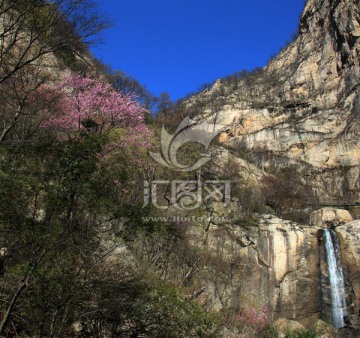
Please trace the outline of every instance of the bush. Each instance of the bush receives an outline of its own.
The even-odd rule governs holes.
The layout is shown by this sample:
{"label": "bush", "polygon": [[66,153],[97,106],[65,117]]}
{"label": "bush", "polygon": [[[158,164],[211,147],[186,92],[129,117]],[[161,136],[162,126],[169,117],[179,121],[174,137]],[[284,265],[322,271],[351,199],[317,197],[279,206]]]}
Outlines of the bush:
{"label": "bush", "polygon": [[270,324],[265,327],[265,329],[261,332],[261,336],[260,334],[259,337],[268,338],[277,338],[281,337],[290,338],[317,338],[316,333],[310,330],[295,331],[290,329],[288,326],[286,330],[281,336],[275,327]]}
{"label": "bush", "polygon": [[259,310],[255,308],[247,308],[245,309],[233,314],[230,319],[230,325],[239,332],[247,336],[252,337],[259,337],[264,330],[269,324],[271,321],[271,316],[270,311],[266,308]]}
{"label": "bush", "polygon": [[287,335],[284,337],[289,338],[316,338],[317,336],[315,332],[308,330],[294,331],[289,328],[288,327],[285,333]]}
{"label": "bush", "polygon": [[262,180],[262,190],[265,200],[265,204],[273,209],[278,215],[283,216],[284,212],[289,212],[302,207],[305,201],[306,201],[313,197],[313,193],[311,187],[300,177],[295,168],[289,167],[281,170],[274,175],[265,176]]}

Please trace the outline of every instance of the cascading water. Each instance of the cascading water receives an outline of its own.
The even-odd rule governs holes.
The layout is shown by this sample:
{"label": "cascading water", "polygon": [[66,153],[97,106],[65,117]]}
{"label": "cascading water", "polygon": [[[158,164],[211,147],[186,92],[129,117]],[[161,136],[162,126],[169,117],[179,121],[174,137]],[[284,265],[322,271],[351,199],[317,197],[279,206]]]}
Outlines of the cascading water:
{"label": "cascading water", "polygon": [[337,235],[335,231],[330,229],[324,229],[324,242],[326,253],[329,277],[331,298],[331,305],[332,323],[336,328],[340,328],[345,326],[344,317],[346,314],[346,308],[345,289],[344,276],[341,261],[339,240]]}

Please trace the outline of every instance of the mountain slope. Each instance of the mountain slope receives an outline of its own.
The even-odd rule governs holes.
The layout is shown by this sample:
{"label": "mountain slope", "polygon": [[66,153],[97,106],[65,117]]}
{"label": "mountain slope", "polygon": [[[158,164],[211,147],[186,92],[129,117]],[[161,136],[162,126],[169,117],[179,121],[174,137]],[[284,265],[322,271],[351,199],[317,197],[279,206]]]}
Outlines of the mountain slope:
{"label": "mountain slope", "polygon": [[[348,199],[352,201],[359,201],[360,147],[360,89],[359,84],[360,74],[359,65],[360,39],[360,13],[358,0],[310,0],[306,5],[301,18],[298,37],[264,68],[240,79],[218,80],[212,88],[190,99],[188,103],[190,107],[201,101],[203,107],[198,118],[207,120],[228,126],[228,130],[219,137],[224,146],[236,150],[241,148],[251,152],[256,156],[266,153],[281,156],[286,165],[296,164],[321,199]],[[270,167],[275,160],[275,156],[267,156],[267,160],[261,160],[261,167]]]}

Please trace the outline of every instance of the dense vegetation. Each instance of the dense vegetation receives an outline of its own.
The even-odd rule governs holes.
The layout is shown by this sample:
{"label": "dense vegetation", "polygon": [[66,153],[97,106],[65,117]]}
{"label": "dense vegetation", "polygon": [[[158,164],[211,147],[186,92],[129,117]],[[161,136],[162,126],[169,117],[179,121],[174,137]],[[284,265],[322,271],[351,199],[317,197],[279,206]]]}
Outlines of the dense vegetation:
{"label": "dense vegetation", "polygon": [[[106,72],[106,68],[91,58],[86,46],[99,31],[108,25],[107,19],[98,14],[95,4],[90,1],[18,1],[0,1],[0,18],[2,23],[0,72],[1,118],[0,145],[0,209],[1,241],[0,336],[44,336],[53,337],[78,335],[93,336],[209,336],[215,330],[214,322],[201,306],[184,296],[180,289],[164,283],[150,271],[131,262],[131,254],[121,253],[125,243],[134,241],[138,233],[150,229],[140,218],[142,201],[136,181],[143,173],[146,150],[150,143],[151,132],[144,123],[154,98],[134,80],[121,73]],[[103,81],[93,80],[90,76],[101,74]],[[139,215],[133,218],[125,226],[124,217]],[[68,67],[78,73],[63,73]],[[160,230],[153,224],[153,233]]]}
{"label": "dense vegetation", "polygon": [[[121,72],[115,72],[94,59],[86,47],[95,40],[97,33],[109,25],[109,20],[100,13],[92,0],[12,0],[0,0],[0,96],[1,100],[0,155],[0,337],[61,337],[68,336],[101,337],[219,337],[224,329],[262,337],[277,337],[270,324],[272,317],[266,309],[234,309],[216,314],[207,311],[199,299],[203,290],[193,289],[190,281],[197,268],[206,261],[207,253],[191,246],[185,230],[188,224],[154,220],[159,211],[143,204],[143,182],[159,179],[195,179],[194,173],[175,173],[150,161],[147,152],[159,139],[159,126],[163,123],[174,130],[185,115],[195,116],[204,104],[210,104],[215,114],[223,102],[218,92],[206,102],[197,101],[187,110],[184,102],[172,103],[166,92],[157,99],[135,80]],[[293,175],[297,188],[291,196],[284,194],[290,173],[283,173],[284,179],[267,178],[261,208],[273,201],[280,214],[287,207],[295,207],[301,198],[301,182]],[[192,145],[179,151],[179,162],[195,158],[199,149]],[[251,79],[258,70],[251,74],[240,73],[226,79],[235,88],[241,79]],[[250,189],[245,184],[236,197],[249,199]],[[224,177],[233,177],[237,169],[230,163]],[[161,192],[163,202],[170,205],[167,186]],[[154,122],[151,116],[151,109],[159,111],[158,119]],[[282,198],[275,200],[273,187],[277,187]],[[211,86],[207,84],[198,91],[207,91]],[[255,204],[248,212],[256,211],[259,206]],[[210,211],[204,204],[202,211]]]}

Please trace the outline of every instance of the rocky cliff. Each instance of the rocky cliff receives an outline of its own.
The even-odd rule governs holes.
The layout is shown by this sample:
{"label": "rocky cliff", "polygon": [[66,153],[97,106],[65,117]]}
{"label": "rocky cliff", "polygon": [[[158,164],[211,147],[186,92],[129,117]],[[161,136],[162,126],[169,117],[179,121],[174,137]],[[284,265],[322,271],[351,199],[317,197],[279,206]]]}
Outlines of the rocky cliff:
{"label": "rocky cliff", "polygon": [[[348,199],[352,201],[359,201],[360,147],[360,89],[359,85],[360,73],[359,65],[360,41],[360,12],[358,0],[308,0],[300,21],[298,37],[265,67],[243,78],[218,80],[213,87],[188,101],[188,107],[195,107],[197,119],[227,126],[228,130],[219,137],[224,146],[236,150],[240,148],[251,152],[256,155],[266,152],[282,157],[286,164],[296,164],[321,199]],[[274,160],[274,155],[261,162],[263,168],[269,167]]]}
{"label": "rocky cliff", "polygon": [[247,224],[242,222],[219,226],[214,224],[205,232],[202,227],[193,227],[188,230],[192,245],[201,250],[203,258],[191,278],[191,283],[194,290],[201,290],[199,299],[210,308],[219,310],[225,308],[245,308],[269,309],[274,319],[285,318],[298,321],[310,329],[318,318],[331,323],[331,300],[329,286],[329,274],[323,236],[324,229],[334,229],[340,239],[341,259],[346,288],[346,324],[359,329],[360,321],[359,315],[360,305],[360,283],[358,268],[360,264],[359,241],[360,221],[354,221],[351,215],[346,210],[327,208],[312,212],[310,224],[301,226],[293,222],[280,219],[270,215],[262,215]]}
{"label": "rocky cliff", "polygon": [[[264,68],[245,75],[241,74],[219,80],[210,88],[186,101],[185,105],[195,121],[225,126],[226,130],[219,137],[220,147],[214,147],[217,168],[231,157],[240,175],[253,188],[276,167],[296,167],[303,180],[311,187],[320,200],[350,203],[354,205],[360,202],[360,11],[358,0],[308,0],[300,20],[298,37]],[[193,246],[198,249],[201,245],[202,258],[189,282],[196,292],[201,291],[198,298],[210,308],[269,308],[275,317],[299,321],[308,328],[319,318],[331,323],[332,306],[328,257],[324,244],[324,229],[332,228],[338,236],[341,250],[340,260],[344,271],[346,310],[345,324],[359,329],[360,291],[358,268],[360,264],[359,237],[360,223],[346,210],[326,208],[312,213],[310,222],[303,226],[271,215],[257,215],[252,221],[234,220],[226,224],[210,225],[205,232],[203,227],[193,227],[188,230]],[[228,157],[223,156],[229,148]],[[236,180],[232,172],[230,178]]]}

